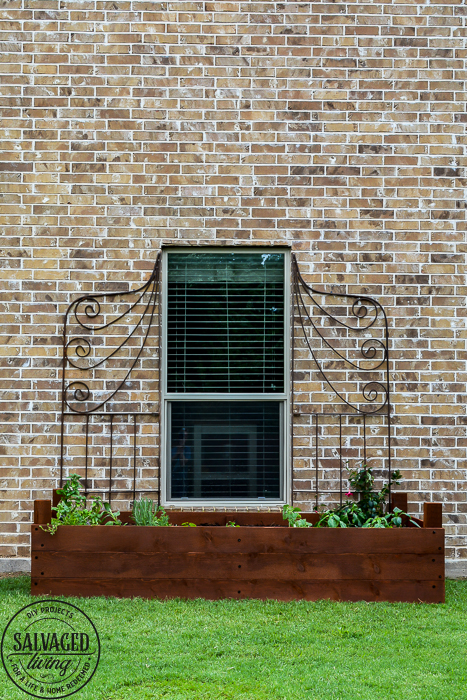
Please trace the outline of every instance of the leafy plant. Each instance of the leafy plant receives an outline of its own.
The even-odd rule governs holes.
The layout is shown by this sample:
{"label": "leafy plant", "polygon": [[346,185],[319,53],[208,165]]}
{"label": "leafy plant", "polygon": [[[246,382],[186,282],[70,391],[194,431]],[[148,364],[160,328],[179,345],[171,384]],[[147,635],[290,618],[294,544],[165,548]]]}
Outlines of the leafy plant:
{"label": "leafy plant", "polygon": [[80,483],[81,477],[77,474],[71,474],[69,478],[65,483],[63,488],[56,490],[61,499],[57,506],[53,506],[52,510],[56,511],[56,515],[46,527],[42,527],[42,529],[54,535],[60,525],[123,525],[118,517],[121,513],[118,511],[112,511],[109,503],[104,503],[101,497],[97,495],[92,498],[90,509],[86,508],[86,497],[80,490]]}
{"label": "leafy plant", "polygon": [[240,527],[233,521],[229,521],[226,523],[226,527]]}
{"label": "leafy plant", "polygon": [[420,526],[406,513],[405,513],[400,509],[396,507],[394,511],[383,516],[378,516],[369,519],[364,523],[362,527],[367,528],[371,527],[382,528],[403,527],[403,515],[419,528]]}
{"label": "leafy plant", "polygon": [[[341,506],[322,513],[316,527],[345,528],[351,527],[374,528],[385,528],[402,527],[404,523],[404,518],[419,526],[408,514],[395,507],[393,512],[385,513],[386,497],[389,491],[389,484],[385,485],[380,491],[374,491],[374,477],[371,469],[363,464],[361,469],[350,471],[349,481],[353,492],[349,491],[347,495],[360,494],[358,503],[348,500]],[[301,515],[300,508],[284,504],[283,511],[283,516],[289,523],[290,527],[310,527],[313,525],[307,522]],[[400,483],[401,475],[399,471],[395,471],[391,475],[390,481],[391,485]]]}
{"label": "leafy plant", "polygon": [[370,518],[375,518],[384,514],[386,498],[389,492],[389,483],[391,486],[400,484],[402,476],[399,470],[392,472],[388,483],[379,491],[374,491],[374,477],[371,469],[364,462],[359,470],[349,470],[349,483],[354,494],[359,496],[359,507],[364,515],[365,521]]}
{"label": "leafy plant", "polygon": [[405,513],[400,509],[395,506],[392,513],[388,513],[385,517],[391,522],[393,526],[398,527],[402,527],[403,523],[403,516],[405,516],[413,523],[418,527],[420,527],[418,523],[417,523]]}
{"label": "leafy plant", "polygon": [[392,527],[384,516],[377,516],[369,519],[361,526],[364,528],[387,528]]}
{"label": "leafy plant", "polygon": [[181,524],[183,525],[181,526],[186,527],[196,527],[198,526],[194,523],[189,522],[185,522]]}
{"label": "leafy plant", "polygon": [[132,520],[139,526],[169,526],[169,518],[164,508],[150,499],[142,498],[141,499],[133,502]]}
{"label": "leafy plant", "polygon": [[315,527],[330,527],[335,528],[340,527],[344,528],[348,527],[348,523],[345,517],[341,517],[341,513],[330,510],[322,514],[322,516]]}
{"label": "leafy plant", "polygon": [[291,506],[287,504],[284,504],[282,513],[284,520],[288,521],[290,527],[312,527],[312,523],[308,523],[306,519],[302,518],[300,508]]}
{"label": "leafy plant", "polygon": [[408,515],[398,508],[394,508],[394,511],[386,514],[365,518],[365,513],[356,503],[348,503],[337,509],[324,512],[317,524],[317,527],[351,527],[374,528],[385,528],[402,527],[404,516],[418,527],[420,526]]}

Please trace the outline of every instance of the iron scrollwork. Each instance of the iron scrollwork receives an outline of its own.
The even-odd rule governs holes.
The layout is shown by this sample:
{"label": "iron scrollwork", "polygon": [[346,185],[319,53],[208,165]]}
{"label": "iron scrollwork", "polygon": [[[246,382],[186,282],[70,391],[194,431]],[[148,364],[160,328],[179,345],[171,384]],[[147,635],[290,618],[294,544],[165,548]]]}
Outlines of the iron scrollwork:
{"label": "iron scrollwork", "polygon": [[[124,387],[140,358],[148,338],[153,323],[157,300],[160,289],[160,277],[161,257],[159,253],[151,276],[143,286],[133,291],[85,295],[72,302],[66,311],[64,326],[62,390],[62,414],[65,407],[74,413],[87,414],[102,410],[111,399]],[[100,367],[109,364],[112,359],[122,365],[129,364],[123,370],[124,376],[113,382],[112,388],[104,397],[92,398],[99,393],[90,386],[95,376],[94,371]],[[105,344],[95,345],[93,340],[114,327],[121,321],[126,322],[132,314],[139,314],[138,320],[130,332],[116,331],[116,337],[123,336],[122,340],[106,354]],[[134,298],[123,312],[119,313],[107,320],[108,313],[103,312],[103,304],[120,303],[130,297]],[[83,376],[69,378],[69,368]],[[73,336],[68,340],[68,331],[73,330]],[[100,356],[95,356],[97,347],[101,350]],[[122,350],[127,352],[127,358],[122,358]],[[137,348],[136,352],[130,352],[135,344]]]}
{"label": "iron scrollwork", "polygon": [[[389,368],[388,323],[384,309],[379,302],[368,296],[319,291],[309,286],[301,275],[295,255],[292,258],[293,271],[292,275],[293,285],[294,307],[298,313],[299,326],[303,338],[323,381],[342,402],[359,413],[377,413],[386,408],[389,413],[390,394],[389,387]],[[331,378],[332,372],[326,372],[326,366],[330,361],[320,360],[319,351],[324,348],[341,364],[343,371],[356,373],[361,401],[356,402],[336,386],[337,381]],[[350,357],[350,351],[343,352],[332,339],[350,339],[353,335],[357,341],[357,349],[353,349],[358,358]],[[345,305],[348,310],[345,320],[329,310],[333,305],[333,300]],[[323,297],[330,302],[326,306],[319,302],[317,297]],[[316,340],[322,345],[318,350],[312,345]],[[368,337],[360,338],[365,332]]]}

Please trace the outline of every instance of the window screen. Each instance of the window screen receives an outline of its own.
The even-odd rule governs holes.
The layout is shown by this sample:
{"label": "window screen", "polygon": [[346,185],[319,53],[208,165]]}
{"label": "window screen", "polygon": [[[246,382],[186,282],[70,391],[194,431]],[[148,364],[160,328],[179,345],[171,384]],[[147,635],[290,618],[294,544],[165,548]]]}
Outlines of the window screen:
{"label": "window screen", "polygon": [[284,253],[195,253],[168,254],[167,385],[168,393],[204,392],[223,393],[279,393],[284,391]]}

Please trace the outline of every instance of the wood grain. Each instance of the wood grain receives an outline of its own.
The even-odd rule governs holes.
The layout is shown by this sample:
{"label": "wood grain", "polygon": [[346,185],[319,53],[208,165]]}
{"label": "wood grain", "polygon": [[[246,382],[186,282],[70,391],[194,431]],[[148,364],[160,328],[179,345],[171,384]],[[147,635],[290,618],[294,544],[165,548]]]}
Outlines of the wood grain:
{"label": "wood grain", "polygon": [[[220,525],[189,527],[83,526],[60,526],[53,537],[38,525],[32,525],[32,578],[31,591],[33,595],[112,595],[120,597],[171,597],[220,599],[228,597],[288,600],[305,599],[429,602],[444,602],[444,530],[440,528],[365,529],[295,528],[271,526],[278,520],[278,514],[245,513],[242,526],[228,529],[224,523],[240,515],[232,513],[212,514],[179,512],[174,520],[203,523],[207,517]],[[266,516],[270,526],[254,527],[259,517]]]}
{"label": "wood grain", "polygon": [[297,600],[315,601],[325,599],[355,602],[360,601],[376,602],[380,601],[395,602],[405,602],[444,603],[444,581],[388,580],[322,581],[305,580],[297,581],[275,580],[245,580],[241,581],[200,579],[149,579],[145,580],[100,578],[91,580],[79,578],[58,579],[32,579],[32,595],[75,596],[102,596],[156,598],[180,598],[191,599],[202,598],[214,600],[228,598],[290,601]]}
{"label": "wood grain", "polygon": [[429,503],[424,503],[424,519],[423,517],[424,528],[442,528],[442,503],[434,502]]}
{"label": "wood grain", "polygon": [[50,523],[52,515],[52,509],[51,511],[52,504],[50,500],[42,499],[36,499],[34,502],[34,511],[33,520],[34,524],[46,524]]}
{"label": "wood grain", "polygon": [[42,576],[54,578],[78,577],[82,571],[85,578],[198,578],[204,577],[212,579],[222,578],[241,579],[255,578],[268,579],[304,579],[331,580],[366,579],[405,579],[430,580],[438,577],[444,566],[443,556],[422,554],[325,554],[313,555],[284,553],[280,554],[263,553],[245,554],[240,553],[228,554],[198,552],[170,553],[143,553],[99,552],[98,557],[91,553],[69,552],[41,552],[32,556],[32,576],[36,578]]}
{"label": "wood grain", "polygon": [[444,554],[444,529],[427,530],[419,528],[381,529],[281,528],[265,527],[261,528],[241,527],[236,528],[214,527],[191,527],[81,526],[60,526],[55,534],[51,535],[37,526],[32,526],[32,549],[40,551],[125,552],[203,552],[286,553],[290,552],[315,554],[350,553],[395,553]]}
{"label": "wood grain", "polygon": [[390,511],[393,511],[396,507],[403,511],[404,513],[408,513],[408,496],[407,492],[392,492],[391,494]]}

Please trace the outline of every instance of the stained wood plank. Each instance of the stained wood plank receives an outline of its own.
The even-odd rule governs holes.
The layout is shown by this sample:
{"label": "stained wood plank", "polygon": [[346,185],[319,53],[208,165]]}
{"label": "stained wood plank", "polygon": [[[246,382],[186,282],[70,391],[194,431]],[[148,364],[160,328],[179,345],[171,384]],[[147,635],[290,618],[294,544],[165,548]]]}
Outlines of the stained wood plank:
{"label": "stained wood plank", "polygon": [[[227,522],[234,522],[239,525],[246,526],[265,526],[288,527],[288,522],[284,520],[281,511],[269,512],[240,512],[232,511],[222,512],[198,511],[194,512],[186,511],[178,511],[169,509],[167,513],[169,517],[170,524],[179,526],[186,522],[191,522],[199,526],[225,526]],[[122,511],[119,516],[123,523],[133,523],[130,511]],[[311,518],[310,523],[316,519],[315,513],[306,514],[306,518]]]}
{"label": "stained wood plank", "polygon": [[424,516],[423,520],[425,528],[438,528],[442,527],[442,503],[438,502],[432,502],[426,503],[425,501],[424,506]]}
{"label": "stained wood plank", "polygon": [[408,492],[392,492],[391,495],[390,510],[393,511],[396,507],[406,513],[408,512]]}
{"label": "stained wood plank", "polygon": [[45,524],[50,523],[52,515],[52,509],[51,511],[52,504],[50,500],[44,499],[36,499],[34,502],[34,513],[33,520],[34,524]]}
{"label": "stained wood plank", "polygon": [[102,596],[156,598],[162,599],[179,597],[190,599],[203,598],[215,600],[227,598],[273,600],[288,601],[301,599],[311,601],[326,599],[346,601],[391,602],[412,602],[441,603],[445,601],[444,581],[394,580],[323,581],[305,580],[298,581],[276,580],[245,580],[240,582],[227,579],[222,580],[198,579],[169,579],[145,580],[100,578],[90,579],[73,578],[67,579],[41,579],[32,579],[32,594],[40,596],[49,594],[57,597],[70,596]]}
{"label": "stained wood plank", "polygon": [[121,552],[180,552],[195,551],[204,552],[285,553],[289,552],[317,554],[322,553],[395,553],[444,554],[444,530],[409,528],[377,530],[355,528],[346,530],[304,528],[242,527],[236,528],[214,527],[181,528],[177,527],[95,526],[60,526],[54,536],[32,525],[32,551]]}
{"label": "stained wood plank", "polygon": [[244,554],[238,553],[227,554],[198,552],[172,553],[114,553],[102,552],[97,556],[91,553],[69,552],[41,552],[32,556],[32,577],[73,578],[81,575],[85,578],[201,578],[205,576],[210,579],[227,578],[238,580],[254,578],[298,580],[302,579],[337,580],[368,579],[405,579],[430,580],[444,575],[444,560],[442,555],[420,554],[299,554],[283,553],[279,554],[265,553]]}
{"label": "stained wood plank", "polygon": [[182,525],[183,522],[192,522],[198,525],[217,526],[225,526],[227,522],[234,521],[237,525],[244,526],[265,526],[288,527],[288,523],[283,518],[281,511],[260,513],[258,512],[243,512],[229,511],[221,513],[213,512],[194,512],[178,511],[168,510],[169,522],[174,525]]}
{"label": "stained wood plank", "polygon": [[417,525],[421,528],[425,527],[424,526],[423,520],[420,519],[414,516],[410,516],[410,521],[409,519],[406,526],[411,528],[415,528],[418,526]]}

